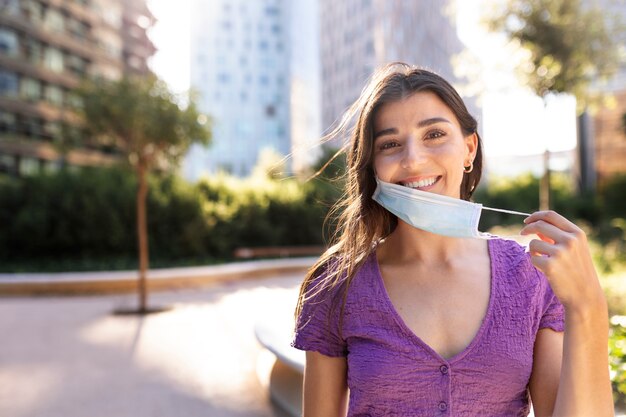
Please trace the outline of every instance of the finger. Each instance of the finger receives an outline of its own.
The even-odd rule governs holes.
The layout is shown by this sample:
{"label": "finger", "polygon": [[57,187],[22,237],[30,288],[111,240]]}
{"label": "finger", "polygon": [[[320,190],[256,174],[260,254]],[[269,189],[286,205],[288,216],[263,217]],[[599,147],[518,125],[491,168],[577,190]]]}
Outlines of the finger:
{"label": "finger", "polygon": [[550,244],[555,244],[556,242],[552,239],[540,233],[536,233],[536,234],[539,238],[545,242],[549,243]]}
{"label": "finger", "polygon": [[579,228],[575,224],[571,222],[567,219],[559,214],[553,211],[549,210],[550,211],[540,211],[533,213],[528,217],[524,219],[524,223],[529,224],[541,220],[551,224],[564,231],[569,232],[576,232]]}
{"label": "finger", "polygon": [[560,242],[558,241],[562,240],[566,232],[553,225],[542,220],[538,220],[524,227],[520,232],[521,235],[533,234],[537,234],[542,240],[547,240],[547,238],[552,241],[551,243]]}
{"label": "finger", "polygon": [[549,276],[548,271],[549,264],[550,262],[550,258],[546,256],[538,256],[535,255],[531,256],[531,263],[538,269],[548,277]]}
{"label": "finger", "polygon": [[533,255],[544,256],[554,256],[556,253],[556,249],[554,245],[547,242],[541,240],[533,239],[529,244],[529,250]]}

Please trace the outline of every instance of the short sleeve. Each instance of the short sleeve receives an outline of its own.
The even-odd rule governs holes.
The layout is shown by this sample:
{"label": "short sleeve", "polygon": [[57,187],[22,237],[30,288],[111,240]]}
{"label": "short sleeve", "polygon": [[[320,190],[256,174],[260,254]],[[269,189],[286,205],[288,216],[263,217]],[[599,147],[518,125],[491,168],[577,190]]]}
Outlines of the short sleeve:
{"label": "short sleeve", "polygon": [[[296,322],[296,331],[291,345],[298,349],[308,351],[316,351],[327,356],[338,357],[347,355],[346,342],[341,338],[340,326],[341,306],[343,298],[341,288],[323,289],[304,301],[301,312]],[[311,288],[316,288],[324,277],[323,275],[313,281]]]}
{"label": "short sleeve", "polygon": [[543,294],[542,301],[541,310],[543,313],[540,319],[539,325],[539,329],[545,328],[549,328],[558,332],[564,331],[564,307],[557,298],[550,286],[548,281],[544,274],[537,270],[536,271],[542,284],[541,286]]}

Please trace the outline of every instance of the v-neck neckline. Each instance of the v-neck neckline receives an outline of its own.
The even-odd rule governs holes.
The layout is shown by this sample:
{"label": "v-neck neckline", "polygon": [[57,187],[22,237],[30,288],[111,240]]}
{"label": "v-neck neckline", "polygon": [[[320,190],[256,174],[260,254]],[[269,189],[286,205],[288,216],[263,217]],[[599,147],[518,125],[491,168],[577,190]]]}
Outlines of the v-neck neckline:
{"label": "v-neck neckline", "polygon": [[383,301],[393,319],[406,335],[416,344],[420,346],[439,361],[449,364],[459,361],[474,349],[475,346],[480,343],[486,328],[491,319],[495,295],[495,289],[497,282],[497,277],[494,259],[494,255],[495,247],[494,240],[490,239],[487,242],[490,267],[490,292],[487,310],[483,318],[480,326],[473,338],[467,346],[459,352],[449,358],[444,357],[424,341],[410,329],[398,312],[391,299],[385,286],[375,249],[372,254],[374,267],[375,271],[376,281],[383,295]]}

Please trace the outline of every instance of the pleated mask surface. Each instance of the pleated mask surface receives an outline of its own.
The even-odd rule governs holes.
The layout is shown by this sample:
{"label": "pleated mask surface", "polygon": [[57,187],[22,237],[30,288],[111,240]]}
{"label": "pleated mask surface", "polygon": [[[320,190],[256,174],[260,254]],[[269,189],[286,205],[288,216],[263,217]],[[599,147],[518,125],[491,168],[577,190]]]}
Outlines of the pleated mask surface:
{"label": "pleated mask surface", "polygon": [[529,216],[530,214],[521,212],[485,207],[481,204],[438,194],[423,191],[395,184],[382,181],[377,178],[377,187],[372,197],[376,202],[403,221],[419,229],[441,235],[453,237],[488,239],[498,238],[498,236],[478,231],[478,226],[482,210],[488,210],[523,216]]}

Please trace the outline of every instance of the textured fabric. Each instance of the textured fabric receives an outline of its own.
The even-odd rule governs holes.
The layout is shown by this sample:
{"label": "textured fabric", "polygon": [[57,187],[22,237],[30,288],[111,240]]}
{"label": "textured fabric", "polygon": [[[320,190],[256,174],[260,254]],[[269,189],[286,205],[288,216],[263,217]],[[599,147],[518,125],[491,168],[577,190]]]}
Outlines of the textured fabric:
{"label": "textured fabric", "polygon": [[532,367],[534,342],[539,328],[550,328],[558,332],[564,330],[564,312],[544,276],[532,265],[528,254],[515,242],[497,239],[488,242],[491,265],[491,289],[488,309],[477,335],[463,351],[446,360],[417,337],[400,318],[386,293],[375,254],[371,254],[352,280],[342,314],[343,290],[339,288],[319,295],[304,305],[292,345],[301,350],[317,351],[328,356],[346,356],[350,396],[348,416],[527,416],[529,411],[528,384]]}

